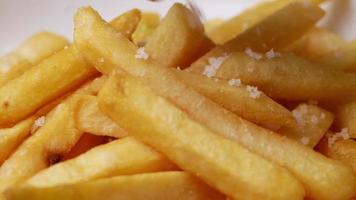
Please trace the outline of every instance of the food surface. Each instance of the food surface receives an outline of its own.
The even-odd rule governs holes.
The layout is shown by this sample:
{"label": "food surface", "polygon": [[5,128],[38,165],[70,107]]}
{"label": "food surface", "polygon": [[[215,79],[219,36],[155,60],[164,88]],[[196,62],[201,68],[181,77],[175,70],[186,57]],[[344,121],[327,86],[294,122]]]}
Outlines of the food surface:
{"label": "food surface", "polygon": [[329,30],[321,27],[317,24],[327,13],[320,6],[325,0],[274,0],[263,2],[229,19],[212,19],[205,22],[195,5],[175,3],[164,16],[133,8],[106,22],[94,8],[84,7],[77,10],[74,16],[73,43],[56,33],[44,32],[36,33],[11,52],[0,57],[0,200],[218,200],[351,200],[356,198],[356,73],[356,40],[348,41]]}

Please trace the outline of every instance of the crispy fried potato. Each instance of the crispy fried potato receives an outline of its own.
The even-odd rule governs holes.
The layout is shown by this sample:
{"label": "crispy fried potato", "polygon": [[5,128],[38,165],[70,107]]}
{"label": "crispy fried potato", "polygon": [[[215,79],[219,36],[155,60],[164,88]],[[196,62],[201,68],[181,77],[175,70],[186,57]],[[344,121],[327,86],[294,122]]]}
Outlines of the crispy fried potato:
{"label": "crispy fried potato", "polygon": [[[240,78],[243,83],[256,86],[270,96],[277,99],[294,100],[308,100],[310,99],[326,101],[337,101],[351,99],[356,99],[355,86],[356,88],[356,75],[334,70],[329,70],[322,66],[317,65],[295,56],[291,54],[282,54],[271,59],[263,58],[258,61],[244,52],[234,52],[221,64],[220,68],[215,73],[214,77],[226,79]],[[188,71],[196,73],[204,73],[205,66],[196,66],[189,67]]]}
{"label": "crispy fried potato", "polygon": [[126,199],[135,200],[168,200],[222,200],[226,198],[214,190],[201,181],[186,172],[160,172],[158,173],[152,173],[124,176],[119,176],[115,177],[65,185],[38,187],[24,185],[12,188],[7,194],[7,198],[10,200],[21,200],[19,199],[36,200],[48,199],[55,200],[98,200],[96,199],[105,200],[128,200]]}
{"label": "crispy fried potato", "polygon": [[[304,190],[301,184],[286,170],[264,159],[256,154],[250,152],[238,144],[217,135],[193,120],[185,113],[162,97],[156,95],[147,87],[128,75],[116,75],[107,81],[99,93],[99,100],[101,109],[134,136],[165,154],[168,158],[175,162],[179,167],[198,176],[217,189],[229,196],[238,199],[303,199],[304,195]],[[278,192],[273,188],[279,188]]]}
{"label": "crispy fried potato", "polygon": [[356,173],[356,141],[354,140],[348,139],[350,140],[341,140],[337,141],[327,150],[326,155],[332,158],[340,161],[351,166]]}
{"label": "crispy fried potato", "polygon": [[14,52],[31,63],[32,65],[36,65],[37,64],[44,59],[45,59],[50,56],[54,53],[58,51],[64,49],[62,48],[69,44],[68,40],[65,38],[59,35],[49,32],[40,32],[35,34],[22,43],[21,45],[14,50]]}
{"label": "crispy fried potato", "polygon": [[129,11],[128,11],[117,17],[113,19],[110,23],[116,30],[125,36],[125,37],[130,38],[136,29],[141,19],[141,11],[137,9],[133,9]]}
{"label": "crispy fried potato", "polygon": [[148,52],[149,56],[157,60],[162,66],[171,67],[178,67],[184,68],[188,66],[197,58],[202,54],[209,50],[210,43],[204,34],[204,29],[197,15],[193,13],[182,4],[176,3],[170,9],[167,14],[163,19],[160,24],[147,40],[145,47],[146,52]]}
{"label": "crispy fried potato", "polygon": [[1,198],[1,194],[5,189],[30,177],[49,166],[58,162],[62,159],[62,156],[69,152],[72,147],[74,146],[81,136],[82,132],[76,129],[73,114],[73,105],[77,99],[77,95],[82,94],[93,94],[104,78],[97,79],[83,86],[59,105],[46,116],[44,122],[41,123],[41,127],[30,137],[18,147],[16,151],[11,156],[11,157],[4,162],[0,169],[0,200]]}
{"label": "crispy fried potato", "polygon": [[[135,46],[126,39],[119,35],[112,29],[105,24],[96,13],[87,8],[79,11],[75,18],[75,26],[82,28],[75,31],[75,43],[88,60],[98,68],[108,68],[120,67],[131,74],[144,78],[155,91],[156,93],[165,97],[187,112],[193,118],[205,125],[216,133],[240,143],[244,146],[287,168],[303,183],[309,197],[316,199],[347,199],[355,195],[356,178],[351,169],[335,161],[328,159],[306,147],[286,138],[280,136],[270,131],[261,128],[241,119],[213,103],[182,83],[172,74],[170,69],[159,67],[151,59],[145,60],[135,59],[134,55],[137,50]],[[106,59],[105,66],[95,63],[97,59],[102,57]]]}
{"label": "crispy fried potato", "polygon": [[216,80],[210,79],[201,75],[190,73],[184,71],[174,70],[179,79],[199,92],[227,109],[248,120],[269,128],[285,126],[289,127],[291,126],[295,126],[296,124],[291,112],[262,93],[259,98],[252,98],[250,92],[247,91],[245,85],[237,86],[228,85],[228,81],[215,79]]}
{"label": "crispy fried potato", "polygon": [[337,54],[346,43],[346,41],[338,35],[328,30],[323,28],[315,27],[308,32],[302,37],[282,51],[292,52],[304,58],[317,62],[321,60],[322,58],[330,55]]}
{"label": "crispy fried potato", "polygon": [[133,32],[131,37],[133,42],[138,46],[144,46],[146,43],[147,39],[154,30],[156,29],[160,22],[160,18],[159,14],[150,12],[143,12],[141,15],[141,19],[137,26],[136,30]]}
{"label": "crispy fried potato", "polygon": [[30,68],[33,66],[26,60],[19,55],[15,53],[10,53],[0,58],[0,87],[1,87],[6,83],[22,74]]}
{"label": "crispy fried potato", "polygon": [[277,132],[285,135],[289,138],[293,139],[302,143],[303,144],[312,148],[318,144],[321,139],[325,134],[330,127],[333,121],[333,114],[317,106],[308,104],[301,104],[292,111],[293,115],[296,119],[297,125],[293,127],[281,127],[283,128]]}
{"label": "crispy fried potato", "polygon": [[325,56],[320,60],[320,64],[324,66],[331,67],[329,68],[335,69],[344,70],[343,71],[356,73],[356,40],[353,40],[345,45],[338,51],[331,54]]}
{"label": "crispy fried potato", "polygon": [[[217,44],[221,45],[231,40],[241,34],[246,30],[254,26],[262,21],[267,18],[275,14],[284,7],[290,5],[298,0],[275,0],[273,1],[268,1],[262,2],[256,6],[251,8],[236,16],[226,21],[219,26],[214,28],[209,34],[210,38]],[[310,1],[310,3],[315,4],[321,3],[318,1]]]}
{"label": "crispy fried potato", "polygon": [[123,175],[148,172],[163,171],[173,170],[176,169],[175,165],[149,147],[137,141],[134,138],[128,137],[122,139],[113,141],[107,144],[98,146],[79,156],[70,160],[60,163],[40,172],[25,182],[25,184],[37,187],[46,187],[78,182],[119,175]]}
{"label": "crispy fried potato", "polygon": [[[279,50],[295,41],[311,28],[324,14],[324,13],[319,7],[311,5],[307,6],[302,2],[295,2],[293,1],[280,9],[276,12],[260,21],[260,22],[244,31],[233,39],[221,46],[218,46],[214,48],[192,64],[196,68],[202,68],[208,64],[209,58],[215,57],[219,57],[225,54],[228,54],[235,51],[241,51],[246,48],[250,48],[253,50],[261,52],[266,52],[272,49]],[[292,18],[299,19],[297,20],[289,20]]]}
{"label": "crispy fried potato", "polygon": [[73,46],[61,51],[44,61],[40,64],[30,69],[17,78],[0,88],[0,127],[9,126],[32,114],[42,106],[76,87],[80,84],[97,74],[95,69],[88,64],[80,54],[80,52]]}
{"label": "crispy fried potato", "polygon": [[4,129],[0,129],[0,150],[1,148],[0,155],[0,166],[11,154],[21,143],[30,133],[31,128],[34,121],[34,117],[30,117],[30,118],[23,121],[17,124],[13,127]]}
{"label": "crispy fried potato", "polygon": [[97,97],[93,96],[82,96],[77,102],[75,109],[75,120],[77,128],[83,132],[86,132],[101,136],[109,136],[117,138],[121,138],[122,137],[127,136],[127,132],[100,111],[98,106]]}
{"label": "crispy fried potato", "polygon": [[64,155],[62,160],[64,161],[67,160],[72,159],[82,154],[95,147],[99,145],[104,144],[108,142],[109,138],[104,136],[99,136],[88,133],[84,133],[80,138],[78,141],[68,153]]}
{"label": "crispy fried potato", "polygon": [[212,40],[213,40],[212,37],[213,37],[212,35],[215,30],[214,29],[218,27],[225,22],[225,20],[220,18],[215,18],[211,19],[207,21],[203,24],[204,28],[204,30],[207,36]]}
{"label": "crispy fried potato", "polygon": [[346,103],[336,106],[335,117],[335,122],[334,124],[337,129],[347,128],[350,136],[351,138],[355,138],[356,140],[356,102],[349,102],[347,103]]}

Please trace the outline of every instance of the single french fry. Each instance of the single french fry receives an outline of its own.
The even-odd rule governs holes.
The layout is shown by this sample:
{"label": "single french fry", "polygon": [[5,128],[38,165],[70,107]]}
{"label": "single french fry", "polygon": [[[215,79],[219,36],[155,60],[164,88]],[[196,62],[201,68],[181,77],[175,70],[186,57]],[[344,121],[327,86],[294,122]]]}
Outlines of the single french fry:
{"label": "single french fry", "polygon": [[192,12],[182,4],[176,3],[169,10],[166,16],[162,20],[158,27],[155,29],[147,40],[145,47],[145,51],[148,52],[149,56],[157,60],[162,66],[171,67],[177,67],[184,68],[188,66],[197,58],[208,50],[211,44],[204,34],[204,29],[197,15]]}
{"label": "single french fry", "polygon": [[44,61],[40,64],[30,69],[17,78],[9,82],[4,86],[0,88],[0,126],[8,126],[34,113],[42,106],[76,87],[80,84],[97,74],[95,69],[88,64],[80,54],[80,52],[73,46],[61,51]]}
{"label": "single french fry", "polygon": [[292,52],[306,59],[311,60],[317,62],[327,56],[338,54],[339,52],[346,43],[346,41],[338,35],[326,29],[315,27],[308,32],[302,37],[293,43],[282,51]]}
{"label": "single french fry", "polygon": [[297,122],[297,125],[293,127],[283,127],[277,132],[280,133],[309,147],[314,148],[319,142],[328,130],[330,127],[334,119],[333,114],[317,106],[309,104],[301,104],[295,108],[292,112]]}
{"label": "single french fry", "polygon": [[76,157],[99,145],[100,145],[104,144],[108,142],[108,138],[103,136],[99,136],[88,133],[85,133],[83,130],[84,133],[77,142],[71,149],[68,153],[64,155],[62,160],[64,161],[75,158]]}
{"label": "single french fry", "polygon": [[1,87],[8,82],[22,74],[32,66],[27,60],[23,58],[19,55],[15,53],[10,53],[0,58],[0,87]]}
{"label": "single french fry", "polygon": [[[232,19],[227,20],[219,26],[215,27],[209,34],[211,39],[217,44],[221,45],[233,39],[244,32],[246,30],[254,26],[259,23],[266,18],[274,14],[284,7],[294,2],[297,2],[297,0],[276,0],[272,1],[266,1],[261,3],[256,6],[251,8],[236,16],[231,18]],[[310,4],[317,4],[322,3],[319,1],[310,1],[305,3],[307,7],[309,3]]]}
{"label": "single french fry", "polygon": [[[304,190],[301,184],[286,170],[249,151],[238,144],[217,135],[193,120],[184,112],[170,103],[164,98],[154,94],[150,89],[129,75],[120,74],[112,77],[103,87],[99,93],[100,105],[101,109],[114,120],[127,130],[129,133],[163,153],[171,160],[183,169],[196,175],[220,191],[227,195],[236,199],[303,199],[304,195]],[[277,193],[273,188],[279,188]]]}
{"label": "single french fry", "polygon": [[[118,34],[101,20],[99,15],[90,9],[86,8],[79,10],[75,18],[75,27],[82,27],[74,32],[75,39],[75,43],[88,60],[98,68],[112,69],[118,67],[138,77],[144,78],[145,80],[156,93],[165,97],[187,112],[190,116],[206,126],[211,130],[225,137],[238,142],[252,151],[257,153],[277,163],[291,171],[303,184],[307,192],[307,196],[317,199],[348,199],[355,195],[356,178],[351,169],[339,163],[329,159],[298,143],[267,130],[254,125],[236,116],[205,98],[189,87],[181,83],[174,75],[170,69],[160,67],[151,59],[144,60],[136,59],[135,56],[137,49],[132,43]],[[96,60],[101,57],[106,60],[105,65],[97,65]]]}
{"label": "single french fry", "polygon": [[19,47],[18,47],[13,51],[15,52],[23,58],[30,62],[33,66],[37,64],[44,59],[48,58],[50,56],[56,52],[62,50],[65,46],[69,44],[68,40],[62,36],[49,32],[40,32],[35,34],[22,43]]}
{"label": "single french fry", "polygon": [[130,137],[116,140],[106,144],[98,146],[79,156],[70,160],[60,163],[40,172],[25,182],[25,184],[37,187],[43,187],[59,185],[78,182],[119,175],[124,175],[148,172],[165,171],[176,169],[175,165],[170,162],[166,158],[149,147]]}
{"label": "single french fry", "polygon": [[98,200],[96,199],[105,200],[129,200],[168,200],[222,200],[226,198],[221,194],[212,189],[204,183],[186,172],[159,172],[157,173],[150,173],[134,175],[120,176],[65,185],[52,186],[36,187],[25,185],[13,188],[7,192],[7,198],[10,200],[21,200],[19,199],[36,200],[48,199],[55,200]]}
{"label": "single french fry", "polygon": [[30,117],[30,118],[23,121],[17,124],[13,127],[4,129],[0,129],[0,166],[11,154],[21,143],[30,133],[31,128],[34,121],[34,117]]}
{"label": "single french fry", "polygon": [[6,160],[0,168],[0,200],[2,197],[2,192],[11,186],[27,179],[36,173],[61,160],[63,155],[69,152],[79,139],[82,134],[75,126],[73,111],[73,105],[77,99],[77,95],[88,94],[92,94],[98,91],[94,91],[104,78],[99,78],[83,86],[79,89],[76,92],[54,108],[51,112],[46,115],[43,126],[38,129],[35,134],[30,137],[18,147],[16,151]]}
{"label": "single french fry", "polygon": [[[295,56],[291,54],[285,54],[269,59],[265,58],[258,60],[255,59],[244,52],[234,52],[224,61],[216,72],[214,77],[226,79],[240,78],[243,83],[256,86],[270,96],[277,99],[294,100],[308,100],[310,99],[326,101],[337,101],[351,99],[356,99],[355,86],[356,88],[356,75],[350,74],[335,70],[328,69]],[[192,66],[188,71],[196,73],[203,73],[205,66]]]}
{"label": "single french fry", "polygon": [[347,72],[351,72],[355,73],[356,71],[356,44],[356,40],[352,40],[354,41],[349,42],[346,44],[338,51],[328,55],[326,55],[322,58],[319,61],[321,65],[332,68],[333,69],[337,69],[342,70]]}
{"label": "single french fry", "polygon": [[129,11],[128,11],[117,17],[113,19],[110,23],[116,30],[125,36],[125,37],[130,38],[135,31],[137,27],[140,22],[141,18],[141,11],[137,9],[133,9]]}
{"label": "single french fry", "polygon": [[350,136],[351,138],[355,138],[356,140],[356,102],[349,102],[347,103],[346,103],[336,106],[335,117],[335,122],[334,124],[337,129],[347,128]]}
{"label": "single french fry", "polygon": [[160,22],[160,18],[159,14],[150,12],[143,12],[141,15],[141,19],[137,26],[136,30],[133,32],[131,37],[133,42],[138,46],[144,46],[146,43],[147,39],[150,35],[158,26]]}
{"label": "single french fry", "polygon": [[246,119],[262,126],[269,128],[286,126],[288,127],[297,125],[296,124],[291,112],[262,93],[259,98],[252,98],[250,92],[247,91],[245,85],[235,86],[228,84],[228,81],[215,79],[215,80],[208,78],[198,74],[189,73],[184,71],[174,70],[175,73],[181,81],[195,89],[197,91],[214,101],[225,108]]}
{"label": "single french fry", "polygon": [[[271,15],[265,18],[258,23],[244,31],[233,39],[223,45],[214,48],[192,64],[196,68],[201,68],[207,65],[209,58],[222,56],[222,55],[237,51],[242,51],[248,48],[260,52],[266,52],[272,49],[279,50],[290,44],[302,36],[306,32],[312,28],[317,21],[325,14],[318,6],[311,5],[305,6],[304,2],[296,1],[289,1],[289,3]],[[299,19],[297,20],[289,20],[292,18]]]}
{"label": "single french fry", "polygon": [[117,138],[121,138],[122,137],[127,136],[127,132],[114,122],[108,117],[100,111],[98,106],[97,97],[88,95],[86,96],[82,96],[77,102],[75,109],[75,119],[77,128],[83,132],[86,132],[101,136],[109,136]]}

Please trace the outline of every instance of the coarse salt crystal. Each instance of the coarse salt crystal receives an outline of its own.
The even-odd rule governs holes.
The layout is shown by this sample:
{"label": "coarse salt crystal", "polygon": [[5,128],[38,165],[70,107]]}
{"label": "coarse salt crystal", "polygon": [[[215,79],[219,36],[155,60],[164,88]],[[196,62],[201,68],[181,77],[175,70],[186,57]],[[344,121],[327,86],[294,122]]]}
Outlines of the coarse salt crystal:
{"label": "coarse salt crystal", "polygon": [[313,115],[311,117],[311,122],[314,124],[318,124],[319,122],[319,120],[317,116]]}
{"label": "coarse salt crystal", "polygon": [[271,59],[276,57],[281,56],[281,54],[277,52],[275,52],[273,48],[272,49],[265,53],[265,55],[267,59]]}
{"label": "coarse salt crystal", "polygon": [[141,47],[137,49],[135,56],[135,58],[140,59],[147,60],[149,57],[149,55],[145,52],[145,48],[143,47]]}
{"label": "coarse salt crystal", "polygon": [[334,134],[329,137],[328,138],[328,146],[331,147],[336,141],[341,139],[346,140],[350,138],[350,136],[348,132],[348,128],[343,128],[341,131]]}
{"label": "coarse salt crystal", "polygon": [[221,64],[230,56],[226,54],[226,53],[222,55],[224,56],[216,57],[212,57],[208,59],[208,63],[210,63],[204,68],[203,75],[204,75],[210,78],[214,76],[221,65]]}
{"label": "coarse salt crystal", "polygon": [[255,52],[250,48],[246,48],[245,51],[246,54],[250,57],[256,60],[259,60],[263,58],[263,55],[259,53]]}
{"label": "coarse salt crystal", "polygon": [[239,79],[230,79],[228,82],[229,85],[232,86],[240,86],[241,84],[241,80]]}
{"label": "coarse salt crystal", "polygon": [[261,96],[262,92],[258,90],[258,88],[254,86],[249,86],[249,84],[246,88],[246,90],[250,93],[250,97],[251,97],[255,99],[259,98]]}
{"label": "coarse salt crystal", "polygon": [[307,145],[309,144],[310,140],[310,138],[309,137],[305,137],[305,136],[301,138],[300,141],[302,144]]}
{"label": "coarse salt crystal", "polygon": [[304,125],[305,127],[305,123],[304,116],[308,111],[308,110],[307,106],[303,104],[304,105],[300,105],[296,110],[295,108],[292,112],[292,114],[296,121],[298,125],[303,127]]}
{"label": "coarse salt crystal", "polygon": [[46,116],[42,116],[40,117],[34,121],[34,123],[31,129],[31,133],[33,133],[39,128],[43,126],[44,126],[46,120],[45,117]]}

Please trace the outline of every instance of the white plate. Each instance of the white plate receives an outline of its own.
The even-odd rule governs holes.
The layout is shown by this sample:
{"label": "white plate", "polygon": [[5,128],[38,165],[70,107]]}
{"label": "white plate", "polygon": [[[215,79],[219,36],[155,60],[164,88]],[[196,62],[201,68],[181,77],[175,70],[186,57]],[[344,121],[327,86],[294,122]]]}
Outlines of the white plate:
{"label": "white plate", "polygon": [[[51,31],[67,36],[68,38],[72,38],[73,20],[73,15],[78,7],[90,5],[98,10],[105,19],[110,19],[125,11],[136,7],[144,10],[157,11],[163,15],[174,2],[186,2],[182,0],[175,1],[167,0],[155,3],[144,0],[51,0],[0,0],[0,55],[10,50],[18,45],[23,40],[27,37],[36,32],[44,30]],[[322,23],[339,33],[347,39],[356,38],[356,12],[352,12],[352,8],[356,8],[356,0],[337,0],[328,8],[329,11],[326,18],[332,19]],[[217,17],[226,18],[236,14],[260,1],[258,0],[196,0],[208,19]]]}

